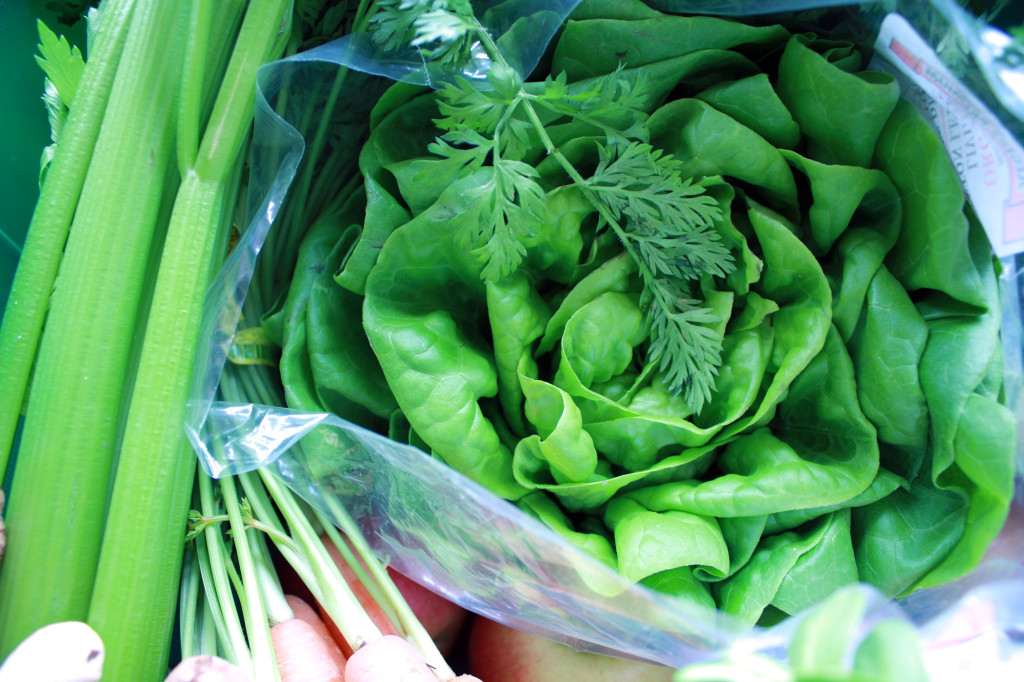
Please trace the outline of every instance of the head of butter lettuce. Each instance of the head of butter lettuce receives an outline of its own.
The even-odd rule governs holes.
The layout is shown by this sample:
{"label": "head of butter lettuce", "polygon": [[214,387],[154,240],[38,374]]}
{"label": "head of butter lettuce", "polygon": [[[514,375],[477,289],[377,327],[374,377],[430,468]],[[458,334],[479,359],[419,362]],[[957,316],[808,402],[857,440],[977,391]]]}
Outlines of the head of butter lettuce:
{"label": "head of butter lettuce", "polygon": [[[426,149],[437,136],[438,94],[431,90],[396,84],[379,102],[360,159],[361,186],[308,232],[288,297],[278,311],[284,382],[290,408],[327,411],[415,445],[517,505],[628,578],[753,622],[806,609],[848,583],[867,582],[893,597],[958,578],[973,569],[1005,520],[1013,491],[1016,425],[1003,387],[998,266],[936,134],[888,76],[864,70],[867,57],[854,45],[793,27],[661,14],[635,3],[584,2],[555,41],[538,77],[563,74],[573,88],[615,72],[644,86],[634,118],[651,144],[682,162],[682,173],[722,209],[713,229],[732,257],[729,271],[688,285],[713,318],[704,325],[722,344],[711,397],[695,412],[648,359],[649,329],[636,265],[601,226],[593,208],[537,142],[520,157],[534,167],[545,191],[546,221],[516,234],[525,255],[519,267],[503,278],[482,277],[484,262],[450,233],[451,218],[471,210],[479,180],[470,172],[454,180],[431,170],[440,161]],[[601,137],[577,120],[545,121],[564,156],[587,163]]]}

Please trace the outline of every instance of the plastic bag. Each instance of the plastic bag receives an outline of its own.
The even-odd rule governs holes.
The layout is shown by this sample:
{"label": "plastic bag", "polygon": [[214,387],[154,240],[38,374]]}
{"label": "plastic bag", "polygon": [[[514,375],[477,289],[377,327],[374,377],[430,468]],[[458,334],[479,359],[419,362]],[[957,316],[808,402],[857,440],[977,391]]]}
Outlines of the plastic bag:
{"label": "plastic bag", "polygon": [[[396,443],[332,415],[303,413],[269,405],[225,402],[218,397],[228,361],[260,364],[264,351],[257,340],[248,354],[240,341],[247,324],[240,325],[256,264],[298,168],[306,141],[269,103],[314,97],[337,78],[338,64],[350,68],[345,85],[365,94],[365,99],[351,98],[344,124],[357,140],[377,91],[364,73],[431,86],[453,75],[416,61],[416,55],[382,55],[374,44],[356,36],[263,68],[249,191],[248,224],[209,295],[195,394],[186,428],[206,471],[217,477],[264,466],[273,466],[291,487],[329,516],[331,504],[341,500],[388,562],[403,573],[477,613],[551,637],[580,649],[637,657],[678,667],[730,649],[769,650],[789,641],[798,618],[774,628],[749,628],[720,613],[709,613],[632,584],[570,544],[535,519],[414,448]],[[1010,640],[1019,616],[1002,607],[1023,590],[1020,549],[1012,549],[1008,558],[994,558],[961,581],[917,592],[897,604],[871,597],[886,612],[913,622],[935,658],[967,665],[976,657],[963,648],[987,636],[998,645],[988,651],[1005,658],[1016,653]],[[935,47],[937,36],[957,42],[948,53],[962,60],[959,74],[971,91],[989,105],[1019,144],[1021,123],[1010,114],[1019,110],[1023,95],[1011,87],[1018,70],[989,29],[971,22],[950,0],[929,3],[891,3],[884,9],[905,12]],[[519,49],[516,59],[524,69],[537,63],[552,33],[578,2],[479,3],[481,12],[495,5],[513,12],[491,28]],[[1005,368],[1013,409],[1021,415],[1020,257],[1003,257]],[[733,15],[813,9],[842,4],[810,1],[773,3],[716,3],[714,12]],[[303,454],[306,438],[333,445],[339,457],[330,469],[320,469]],[[850,8],[865,36],[879,30],[880,13]],[[964,609],[972,609],[971,630],[952,640],[942,623],[960,622]],[[1016,548],[1023,546],[1021,526],[1010,523],[1003,540]],[[649,4],[673,11],[693,10],[692,3],[664,1]],[[966,44],[981,68],[963,71]],[[482,60],[465,75],[477,79],[488,65]],[[698,3],[700,12],[709,12],[708,3]],[[353,144],[351,166],[359,145]]]}

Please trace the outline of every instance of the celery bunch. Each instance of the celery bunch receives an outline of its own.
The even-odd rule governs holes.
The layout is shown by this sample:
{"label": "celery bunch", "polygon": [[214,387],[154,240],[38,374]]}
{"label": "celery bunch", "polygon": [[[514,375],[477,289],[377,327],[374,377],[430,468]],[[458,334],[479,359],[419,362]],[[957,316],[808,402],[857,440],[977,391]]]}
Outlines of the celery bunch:
{"label": "celery bunch", "polygon": [[84,620],[98,631],[107,646],[106,674],[111,679],[159,679],[165,674],[195,461],[182,427],[205,288],[223,258],[253,115],[257,67],[282,55],[291,36],[292,0],[231,1],[105,0],[90,17],[92,44],[48,167],[0,331],[4,370],[0,378],[0,472],[8,467],[23,404],[24,416],[7,513],[8,551],[0,570],[0,658],[37,627],[61,620]]}

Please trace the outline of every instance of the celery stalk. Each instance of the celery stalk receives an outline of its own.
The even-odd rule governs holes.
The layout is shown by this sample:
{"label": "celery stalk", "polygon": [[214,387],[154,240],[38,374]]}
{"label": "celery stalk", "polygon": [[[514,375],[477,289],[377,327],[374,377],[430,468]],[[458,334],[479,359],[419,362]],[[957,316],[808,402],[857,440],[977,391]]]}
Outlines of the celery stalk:
{"label": "celery stalk", "polygon": [[0,328],[0,356],[3,360],[3,370],[0,374],[0,394],[5,398],[0,403],[0,480],[6,471],[48,305],[64,247],[93,152],[120,60],[136,0],[110,0],[105,9],[102,37],[90,54],[58,145],[32,217]]}
{"label": "celery stalk", "polygon": [[[130,360],[137,333],[136,324],[147,280],[146,271],[167,178],[172,167],[173,121],[184,27],[178,2],[140,2],[135,9],[58,274],[38,351],[13,483],[7,520],[9,543],[0,571],[0,658],[34,630],[50,622],[85,619],[92,591],[112,467],[118,442]],[[118,520],[129,524],[137,509]]]}
{"label": "celery stalk", "polygon": [[[241,153],[250,131],[254,109],[257,68],[276,56],[267,52],[290,15],[291,0],[267,0],[248,5],[228,66],[198,149],[186,149],[176,157],[189,165],[181,169],[182,178],[163,251],[128,414],[110,504],[109,518],[119,520],[106,528],[87,622],[102,636],[107,647],[105,665],[113,679],[159,680],[170,644],[188,510],[196,460],[185,435],[184,422],[206,288],[223,257],[228,225],[226,206],[233,206]],[[196,115],[202,109],[187,102],[199,96],[199,89],[186,88],[185,115]],[[210,14],[200,11],[205,0],[196,0],[196,16],[208,23]],[[182,146],[196,143],[188,134],[180,139]],[[209,27],[194,25],[193,30],[204,31]]]}

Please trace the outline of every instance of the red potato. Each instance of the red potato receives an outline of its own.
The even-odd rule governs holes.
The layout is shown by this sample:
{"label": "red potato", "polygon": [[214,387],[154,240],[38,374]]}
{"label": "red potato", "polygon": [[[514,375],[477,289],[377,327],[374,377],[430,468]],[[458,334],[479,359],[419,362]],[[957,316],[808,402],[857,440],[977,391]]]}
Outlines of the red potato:
{"label": "red potato", "polygon": [[[433,639],[442,655],[448,655],[454,646],[463,627],[467,620],[468,612],[460,606],[440,596],[412,580],[389,568],[388,572],[414,614]],[[374,601],[328,537],[324,536],[322,540],[354,593],[368,614],[384,635],[397,635],[397,630]],[[353,652],[331,619],[321,607],[320,614],[332,635],[346,657],[351,657]]]}
{"label": "red potato", "polygon": [[623,680],[634,680],[646,682],[671,682],[675,670],[661,665],[577,651],[566,645],[477,616],[470,627],[469,646],[469,669],[471,674],[487,682],[564,682],[568,680],[585,680],[589,682],[619,682]]}

